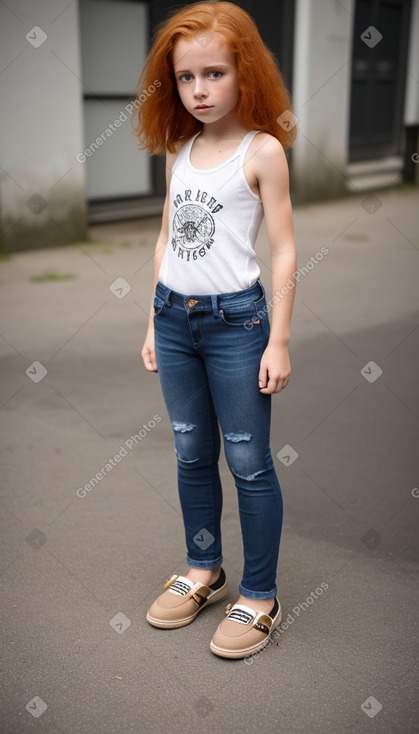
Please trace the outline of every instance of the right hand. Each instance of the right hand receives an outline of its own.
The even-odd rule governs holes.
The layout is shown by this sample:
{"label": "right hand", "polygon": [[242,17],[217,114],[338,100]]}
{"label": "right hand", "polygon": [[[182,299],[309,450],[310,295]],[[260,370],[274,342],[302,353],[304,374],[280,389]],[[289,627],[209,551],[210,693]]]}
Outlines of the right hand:
{"label": "right hand", "polygon": [[149,371],[154,372],[158,372],[155,354],[155,344],[154,329],[149,329],[146,336],[142,349],[141,354],[144,364],[145,368]]}

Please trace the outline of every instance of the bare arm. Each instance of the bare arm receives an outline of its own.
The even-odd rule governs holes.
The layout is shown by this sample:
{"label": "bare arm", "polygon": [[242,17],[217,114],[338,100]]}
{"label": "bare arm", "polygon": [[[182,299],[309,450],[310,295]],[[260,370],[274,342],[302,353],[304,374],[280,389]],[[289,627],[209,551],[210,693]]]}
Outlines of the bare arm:
{"label": "bare arm", "polygon": [[154,311],[153,304],[155,291],[158,279],[161,262],[163,258],[169,235],[168,211],[169,209],[169,191],[171,175],[171,171],[176,155],[168,153],[166,157],[166,194],[163,211],[161,229],[156,244],[154,256],[152,289],[151,290],[151,300],[147,331],[141,354],[145,366],[148,371],[157,372],[157,367],[155,355],[154,324]]}
{"label": "bare arm", "polygon": [[254,167],[264,208],[265,218],[271,254],[272,284],[271,317],[271,330],[269,342],[261,360],[259,376],[259,388],[262,393],[269,394],[279,392],[287,385],[291,369],[288,351],[288,344],[290,336],[290,327],[295,291],[295,281],[292,277],[296,270],[296,250],[294,241],[292,211],[289,193],[289,178],[288,167],[284,151],[280,143],[275,138],[265,135],[254,158]]}

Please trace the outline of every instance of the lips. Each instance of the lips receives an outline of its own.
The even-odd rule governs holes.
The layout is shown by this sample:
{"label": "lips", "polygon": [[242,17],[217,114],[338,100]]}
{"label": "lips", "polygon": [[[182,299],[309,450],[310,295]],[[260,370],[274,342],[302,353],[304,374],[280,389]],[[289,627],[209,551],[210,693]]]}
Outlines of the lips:
{"label": "lips", "polygon": [[199,105],[195,107],[195,110],[202,110],[211,109],[212,106],[204,105]]}

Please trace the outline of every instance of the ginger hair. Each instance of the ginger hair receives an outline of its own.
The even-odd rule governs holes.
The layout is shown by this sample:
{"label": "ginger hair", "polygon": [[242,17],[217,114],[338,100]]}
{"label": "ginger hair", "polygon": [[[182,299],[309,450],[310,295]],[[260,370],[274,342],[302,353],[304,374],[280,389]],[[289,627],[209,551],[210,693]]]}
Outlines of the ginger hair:
{"label": "ginger hair", "polygon": [[176,12],[159,26],[150,51],[144,64],[135,92],[135,112],[132,118],[134,133],[139,139],[139,149],[147,148],[152,155],[167,151],[175,153],[177,143],[187,141],[204,126],[184,108],[179,96],[173,69],[172,51],[178,38],[191,38],[201,31],[220,34],[224,39],[229,50],[234,56],[238,74],[239,95],[237,106],[237,117],[243,126],[271,134],[286,148],[291,147],[295,139],[296,127],[287,130],[277,122],[278,118],[285,110],[292,111],[290,96],[274,56],[265,45],[252,18],[242,9],[233,3],[221,1],[197,2]]}

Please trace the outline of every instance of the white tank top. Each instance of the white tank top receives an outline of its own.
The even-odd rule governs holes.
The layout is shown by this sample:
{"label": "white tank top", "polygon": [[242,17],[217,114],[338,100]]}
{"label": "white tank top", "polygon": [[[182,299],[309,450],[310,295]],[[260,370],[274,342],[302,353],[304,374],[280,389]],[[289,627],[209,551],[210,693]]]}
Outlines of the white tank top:
{"label": "white tank top", "polygon": [[169,238],[160,268],[159,280],[170,289],[182,294],[205,295],[234,292],[248,288],[258,280],[260,273],[254,249],[254,245],[263,217],[263,207],[261,199],[252,192],[247,182],[243,168],[246,152],[257,131],[247,133],[231,157],[217,167],[204,170],[197,169],[190,163],[190,152],[194,141],[199,133],[195,135],[183,146],[173,165],[170,187],[169,226]]}

